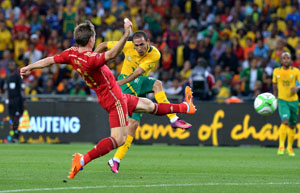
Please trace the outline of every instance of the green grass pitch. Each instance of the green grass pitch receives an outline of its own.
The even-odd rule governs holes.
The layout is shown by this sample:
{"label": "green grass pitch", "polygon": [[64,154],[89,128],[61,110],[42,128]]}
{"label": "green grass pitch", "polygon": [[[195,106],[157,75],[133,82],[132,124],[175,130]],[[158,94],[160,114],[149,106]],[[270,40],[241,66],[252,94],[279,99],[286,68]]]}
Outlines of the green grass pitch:
{"label": "green grass pitch", "polygon": [[113,174],[107,165],[107,160],[113,156],[114,151],[103,157],[90,162],[73,180],[67,180],[67,184],[62,181],[67,177],[71,164],[71,155],[76,152],[85,153],[92,148],[93,144],[62,144],[58,145],[40,144],[0,144],[0,193],[9,192],[50,192],[59,193],[94,192],[129,193],[137,192],[142,193],[150,192],[159,193],[175,192],[186,193],[194,192],[217,193],[247,193],[254,192],[291,193],[300,192],[300,149],[295,149],[296,157],[282,156],[276,156],[277,148],[247,147],[216,147],[155,145],[151,146],[133,145],[121,164],[119,174]]}

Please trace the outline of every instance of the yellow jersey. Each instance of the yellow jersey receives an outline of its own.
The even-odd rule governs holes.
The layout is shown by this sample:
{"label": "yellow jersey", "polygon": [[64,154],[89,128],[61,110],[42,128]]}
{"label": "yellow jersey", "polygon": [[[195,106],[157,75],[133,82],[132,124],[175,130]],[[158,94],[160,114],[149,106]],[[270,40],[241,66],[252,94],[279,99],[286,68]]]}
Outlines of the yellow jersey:
{"label": "yellow jersey", "polygon": [[297,68],[293,67],[289,67],[289,69],[283,69],[283,67],[277,67],[279,68],[275,68],[273,72],[273,78],[272,82],[275,83],[277,83],[278,93],[278,98],[287,101],[296,101],[298,100],[298,96],[297,93],[291,93],[291,88],[296,86],[297,79],[300,84],[300,72]]}
{"label": "yellow jersey", "polygon": [[[123,63],[122,69],[121,70],[121,74],[128,75],[132,74],[135,70],[137,67],[141,67],[145,72],[141,75],[144,76],[148,76],[151,71],[155,68],[160,59],[161,55],[158,49],[153,46],[150,45],[145,55],[141,56],[138,53],[134,48],[134,45],[132,41],[127,41],[122,51],[125,56]],[[107,48],[110,50],[117,42],[118,41],[111,41],[107,42]]]}

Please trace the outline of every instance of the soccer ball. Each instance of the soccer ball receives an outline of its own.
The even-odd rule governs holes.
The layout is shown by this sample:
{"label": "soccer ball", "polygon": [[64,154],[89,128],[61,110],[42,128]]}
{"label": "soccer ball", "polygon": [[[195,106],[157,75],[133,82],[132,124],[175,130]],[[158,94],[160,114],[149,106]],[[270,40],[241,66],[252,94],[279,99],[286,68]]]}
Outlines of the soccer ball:
{"label": "soccer ball", "polygon": [[257,113],[264,116],[268,116],[272,114],[276,111],[277,107],[277,100],[275,96],[273,94],[269,93],[263,93],[259,95],[255,98],[254,104],[254,108]]}

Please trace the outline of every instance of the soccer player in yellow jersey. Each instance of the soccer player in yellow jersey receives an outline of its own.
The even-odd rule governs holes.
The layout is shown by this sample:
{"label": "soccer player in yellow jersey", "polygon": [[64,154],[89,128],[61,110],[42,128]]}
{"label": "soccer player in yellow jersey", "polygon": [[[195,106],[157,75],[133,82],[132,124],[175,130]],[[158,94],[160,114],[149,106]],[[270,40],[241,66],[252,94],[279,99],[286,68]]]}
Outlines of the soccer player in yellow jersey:
{"label": "soccer player in yellow jersey", "polygon": [[[161,55],[157,48],[151,45],[146,33],[142,31],[136,31],[132,37],[132,41],[127,41],[122,51],[124,53],[125,57],[121,71],[120,75],[118,77],[118,83],[121,87],[123,93],[130,94],[137,96],[144,96],[148,93],[153,92],[155,98],[158,103],[169,103],[166,95],[163,89],[161,81],[155,79],[148,76],[150,71],[156,66],[160,59]],[[120,161],[124,157],[128,150],[132,142],[137,128],[141,119],[142,113],[133,113],[129,120],[127,140],[123,146],[119,147],[115,154],[113,159],[109,160],[108,164],[111,168],[114,173],[118,173]],[[186,129],[192,126],[188,123],[177,117],[176,114],[168,114],[172,127],[176,128]],[[109,50],[116,45],[117,41],[102,42],[95,50],[95,52],[103,52],[107,49]]]}
{"label": "soccer player in yellow jersey", "polygon": [[291,56],[288,52],[284,52],[281,56],[280,63],[281,61],[281,67],[274,69],[273,74],[273,92],[276,97],[278,97],[278,106],[279,112],[281,119],[281,124],[279,129],[280,133],[279,138],[279,146],[277,154],[279,155],[283,155],[285,151],[285,141],[287,133],[288,133],[287,147],[286,151],[289,156],[295,156],[293,149],[294,136],[296,131],[296,125],[298,114],[298,97],[297,92],[300,88],[296,85],[296,81],[300,82],[300,71],[296,68],[291,66],[292,62],[291,60]]}

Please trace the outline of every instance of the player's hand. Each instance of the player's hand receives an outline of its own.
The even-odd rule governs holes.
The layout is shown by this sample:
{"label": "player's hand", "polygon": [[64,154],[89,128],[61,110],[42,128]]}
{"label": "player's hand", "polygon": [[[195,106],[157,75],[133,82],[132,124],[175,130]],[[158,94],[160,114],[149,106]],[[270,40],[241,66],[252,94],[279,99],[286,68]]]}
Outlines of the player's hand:
{"label": "player's hand", "polygon": [[129,35],[132,27],[132,22],[127,18],[125,18],[124,21],[124,27],[125,33]]}
{"label": "player's hand", "polygon": [[120,81],[117,81],[117,83],[120,87],[121,86]]}
{"label": "player's hand", "polygon": [[31,70],[27,65],[26,67],[22,67],[20,70],[20,75],[22,79],[26,78],[27,77],[31,74]]}
{"label": "player's hand", "polygon": [[299,87],[297,86],[291,88],[291,93],[296,93],[298,91]]}

